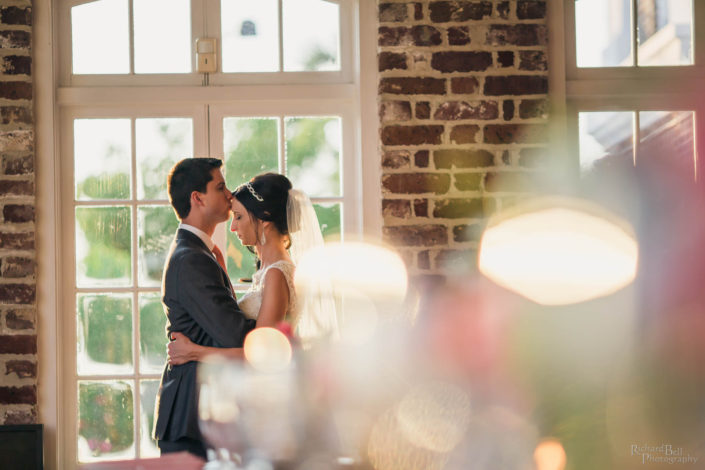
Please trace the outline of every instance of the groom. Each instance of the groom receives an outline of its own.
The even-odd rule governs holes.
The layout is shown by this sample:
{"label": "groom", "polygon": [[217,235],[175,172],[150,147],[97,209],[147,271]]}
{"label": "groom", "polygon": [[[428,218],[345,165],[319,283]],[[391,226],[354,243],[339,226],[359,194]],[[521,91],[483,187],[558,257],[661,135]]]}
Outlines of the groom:
{"label": "groom", "polygon": [[[234,297],[222,254],[211,238],[217,224],[228,220],[232,196],[226,185],[220,168],[222,164],[221,160],[210,158],[187,158],[176,164],[170,171],[167,184],[170,201],[181,223],[167,256],[162,283],[162,299],[167,319],[166,331],[169,339],[174,332],[180,332],[199,345],[225,348],[242,347],[245,335],[254,327],[254,321],[246,319],[240,310]],[[177,366],[166,366],[162,376],[155,407],[154,437],[162,453],[186,451],[205,458],[206,452],[198,426],[197,404],[196,361]]]}

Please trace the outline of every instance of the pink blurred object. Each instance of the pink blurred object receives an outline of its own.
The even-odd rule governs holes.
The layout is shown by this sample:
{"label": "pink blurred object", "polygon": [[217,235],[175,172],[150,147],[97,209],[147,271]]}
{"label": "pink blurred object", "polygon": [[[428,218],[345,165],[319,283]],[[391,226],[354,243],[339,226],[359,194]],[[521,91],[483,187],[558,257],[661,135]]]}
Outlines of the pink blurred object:
{"label": "pink blurred object", "polygon": [[201,470],[206,461],[187,452],[180,452],[178,453],[170,453],[158,458],[136,459],[131,460],[109,461],[83,464],[79,466],[80,470],[157,470],[163,469],[184,470]]}

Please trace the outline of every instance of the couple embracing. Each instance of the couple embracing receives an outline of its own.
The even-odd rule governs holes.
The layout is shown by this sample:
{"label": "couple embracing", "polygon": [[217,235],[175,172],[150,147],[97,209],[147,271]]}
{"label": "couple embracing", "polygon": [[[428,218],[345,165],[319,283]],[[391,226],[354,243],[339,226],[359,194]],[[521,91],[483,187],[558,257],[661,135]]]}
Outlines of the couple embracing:
{"label": "couple embracing", "polygon": [[[226,186],[221,169],[222,160],[210,158],[187,158],[176,164],[169,173],[167,184],[170,201],[181,223],[166,259],[162,284],[162,300],[167,320],[166,331],[171,341],[168,346],[169,358],[162,377],[155,406],[154,436],[162,453],[185,451],[205,458],[206,450],[198,428],[196,372],[198,361],[207,355],[216,352],[232,358],[242,358],[244,337],[255,327],[274,327],[286,320],[297,331],[316,328],[330,329],[335,321],[335,312],[322,312],[300,315],[293,279],[296,257],[307,249],[323,242],[312,204],[303,193],[292,188],[291,183],[285,176],[273,173],[260,174],[231,193]],[[252,285],[238,304],[226,270],[224,257],[212,238],[217,225],[228,220],[232,211],[233,218],[231,228],[243,244],[254,248],[259,260],[259,270],[254,274]]]}

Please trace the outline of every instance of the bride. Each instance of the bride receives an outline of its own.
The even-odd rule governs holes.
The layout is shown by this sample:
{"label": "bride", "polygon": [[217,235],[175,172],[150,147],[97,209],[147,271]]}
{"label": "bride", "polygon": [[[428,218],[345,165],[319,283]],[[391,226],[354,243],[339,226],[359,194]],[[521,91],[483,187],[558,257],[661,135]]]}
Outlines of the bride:
{"label": "bride", "polygon": [[[335,334],[337,328],[335,311],[323,303],[324,299],[307,299],[306,304],[298,299],[294,286],[295,263],[306,250],[323,243],[316,215],[309,199],[303,192],[293,189],[290,180],[282,175],[274,173],[264,173],[239,186],[233,193],[231,208],[234,216],[231,225],[231,231],[235,232],[243,245],[253,247],[259,261],[259,268],[254,274],[251,286],[238,303],[242,311],[248,316],[256,320],[256,327],[276,327],[286,321],[298,337],[305,340],[324,334]],[[200,361],[207,355],[216,353],[234,358],[243,358],[243,348],[217,348],[201,346],[192,342],[181,333],[172,333],[173,340],[167,346],[169,365],[179,365],[191,361]]]}

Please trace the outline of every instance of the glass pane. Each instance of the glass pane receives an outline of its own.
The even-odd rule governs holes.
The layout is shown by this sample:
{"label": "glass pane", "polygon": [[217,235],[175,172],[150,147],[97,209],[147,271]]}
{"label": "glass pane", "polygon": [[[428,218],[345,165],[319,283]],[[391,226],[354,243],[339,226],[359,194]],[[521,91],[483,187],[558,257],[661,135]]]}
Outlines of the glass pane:
{"label": "glass pane", "polygon": [[139,457],[143,458],[156,457],[160,457],[160,452],[156,444],[156,441],[151,438],[151,433],[154,422],[154,416],[155,400],[159,385],[159,380],[144,380],[140,382],[140,417],[141,421],[140,438],[141,448]]}
{"label": "glass pane", "polygon": [[78,294],[77,299],[77,370],[80,375],[93,375],[126,374],[132,372],[132,299],[130,294]]}
{"label": "glass pane", "polygon": [[167,199],[166,181],[168,172],[175,163],[182,159],[193,155],[193,124],[191,118],[150,118],[148,119],[136,119],[136,124],[137,194],[138,199]]}
{"label": "glass pane", "polygon": [[691,0],[638,0],[639,45],[638,50],[638,65],[647,66],[688,65],[693,64],[692,41],[693,5]]}
{"label": "glass pane", "polygon": [[593,67],[632,66],[632,41],[631,0],[575,0],[576,44],[576,57],[578,67]]}
{"label": "glass pane", "polygon": [[130,199],[131,138],[130,119],[75,119],[74,124],[74,140],[75,194],[77,200],[116,199]]}
{"label": "glass pane", "polygon": [[176,233],[179,222],[172,207],[164,205],[165,206],[143,206],[138,208],[138,281],[140,286],[161,286],[162,272],[167,253]]}
{"label": "glass pane", "polygon": [[74,74],[124,74],[129,73],[129,45],[128,0],[99,0],[72,7],[71,11],[72,33],[72,61]]}
{"label": "glass pane", "polygon": [[[339,35],[339,7],[336,3],[325,0],[283,0],[283,27],[284,71],[311,71],[340,70]],[[313,21],[317,27],[310,27]]]}
{"label": "glass pane", "polygon": [[133,0],[134,22],[135,73],[187,73],[191,71],[191,33],[190,0]]}
{"label": "glass pane", "polygon": [[328,203],[324,204],[313,204],[318,219],[325,242],[336,241],[341,241],[341,235],[342,219],[341,208],[342,204],[338,203]]}
{"label": "glass pane", "polygon": [[304,191],[311,197],[337,196],[341,194],[340,167],[342,141],[341,134],[341,119],[337,117],[290,117],[285,119],[286,156],[287,174],[296,188]]}
{"label": "glass pane", "polygon": [[161,301],[161,295],[158,293],[147,293],[139,295],[140,331],[140,372],[145,374],[150,373],[159,373],[163,370],[166,360],[166,346],[167,342],[166,329],[166,316],[163,309]]}
{"label": "glass pane", "polygon": [[227,253],[226,253],[228,273],[233,283],[237,283],[241,279],[251,279],[252,276],[256,269],[255,263],[256,259],[255,255],[242,245],[240,241],[234,233],[228,230],[227,239]]}
{"label": "glass pane", "polygon": [[78,458],[80,462],[134,458],[135,454],[133,427],[133,383],[124,381],[78,381],[79,390],[78,441]]}
{"label": "glass pane", "polygon": [[694,120],[694,113],[689,111],[653,111],[639,113],[639,151],[637,157],[637,165],[650,164],[655,169],[668,169],[671,177],[678,175],[692,181],[695,179]]}
{"label": "glass pane", "polygon": [[630,112],[580,112],[579,117],[579,134],[580,164],[581,172],[585,174],[594,172],[599,173],[606,170],[615,169],[624,169],[626,165],[633,167],[634,163],[633,144],[633,124],[634,114]]}
{"label": "glass pane", "polygon": [[222,72],[275,72],[279,70],[278,21],[278,0],[221,0],[222,63]]}
{"label": "glass pane", "polygon": [[112,286],[112,287],[132,285],[131,254],[131,216],[129,207],[76,207],[76,281],[78,287]]}
{"label": "glass pane", "polygon": [[257,174],[265,172],[278,172],[278,118],[225,118],[223,122],[224,148],[226,167],[225,177],[227,186],[232,190],[242,183],[247,181]]}

